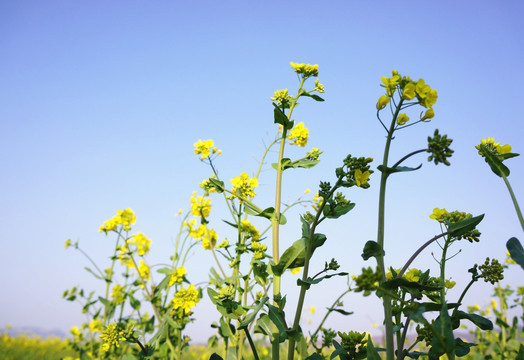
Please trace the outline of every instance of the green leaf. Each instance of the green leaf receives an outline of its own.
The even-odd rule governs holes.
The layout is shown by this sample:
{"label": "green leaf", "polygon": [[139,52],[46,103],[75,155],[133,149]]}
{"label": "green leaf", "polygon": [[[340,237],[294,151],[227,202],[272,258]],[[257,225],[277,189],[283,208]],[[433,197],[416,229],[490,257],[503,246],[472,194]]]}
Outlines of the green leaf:
{"label": "green leaf", "polygon": [[307,290],[308,289],[309,289],[311,285],[317,284],[325,279],[327,279],[336,276],[345,276],[349,274],[345,272],[341,272],[341,273],[326,275],[322,277],[314,279],[309,278],[306,280],[298,279],[297,281],[297,285],[300,286],[305,286]]}
{"label": "green leaf", "polygon": [[218,193],[222,193],[224,190],[225,189],[224,182],[213,178],[209,178],[210,185],[212,185]]}
{"label": "green leaf", "polygon": [[328,312],[329,311],[337,312],[345,316],[347,316],[352,314],[355,312],[349,312],[342,309],[334,308],[327,308]]}
{"label": "green leaf", "polygon": [[463,341],[459,338],[455,338],[455,353],[457,357],[462,357],[466,355],[470,352],[470,348],[474,346],[476,346],[476,344],[472,343],[468,343]]}
{"label": "green leaf", "polygon": [[440,316],[434,321],[433,328],[435,332],[432,341],[432,347],[429,353],[435,352],[441,355],[445,353],[448,354],[452,353],[455,347],[455,343],[453,333],[451,326],[451,320],[449,316],[448,311],[446,304],[443,304],[441,309]]}
{"label": "green leaf", "polygon": [[[288,158],[284,158],[281,160],[281,164],[280,166],[282,170],[285,170],[291,168],[311,168],[318,164],[321,160],[302,159],[294,161],[292,161]],[[276,170],[278,170],[278,164],[276,163],[272,163],[272,167]]]}
{"label": "green leaf", "polygon": [[96,278],[102,280],[106,280],[103,278],[99,275],[94,272],[94,271],[87,267],[84,267],[84,269],[90,273]]}
{"label": "green leaf", "polygon": [[300,96],[304,96],[312,98],[317,101],[320,101],[321,102],[325,100],[319,96],[315,94],[309,94],[306,92],[304,92],[300,94]]}
{"label": "green leaf", "polygon": [[[289,248],[285,250],[280,259],[280,262],[276,265],[272,265],[272,270],[274,275],[281,276],[286,269],[291,268],[301,267],[304,265],[306,253],[306,245],[307,239],[303,237],[292,244]],[[314,234],[312,244],[311,255],[313,254],[314,250],[318,247],[322,246],[327,239],[325,235],[321,234]]]}
{"label": "green leaf", "polygon": [[314,353],[311,355],[304,359],[307,360],[322,360],[323,358],[320,354],[316,353]]}
{"label": "green leaf", "polygon": [[268,315],[270,319],[277,328],[279,333],[279,343],[280,343],[284,342],[287,338],[287,327],[281,312],[280,309],[271,304],[267,304],[269,309],[268,314]]}
{"label": "green leaf", "polygon": [[[252,215],[262,217],[267,219],[272,220],[275,213],[275,209],[273,207],[269,207],[265,209],[262,211],[260,211],[249,203],[244,203],[246,213]],[[280,222],[279,220],[280,225],[285,225],[287,222],[287,220],[283,214],[280,214]]]}
{"label": "green leaf", "polygon": [[478,327],[483,330],[493,330],[493,323],[488,319],[484,317],[477,314],[471,314],[458,310],[454,316],[460,320],[462,319],[466,319],[472,322]]}
{"label": "green leaf", "polygon": [[368,335],[366,346],[367,352],[367,359],[370,360],[381,360],[381,358],[374,346],[370,335]]}
{"label": "green leaf", "polygon": [[239,329],[241,330],[247,328],[250,323],[254,320],[257,314],[261,309],[267,301],[270,298],[266,296],[262,299],[261,299],[259,303],[253,310],[253,311],[246,316],[243,321],[238,328]]}
{"label": "green leaf", "polygon": [[479,223],[483,220],[484,214],[478,216],[470,218],[465,219],[448,225],[448,231],[452,237],[458,237],[470,231],[474,230]]}
{"label": "green leaf", "polygon": [[356,204],[354,203],[350,203],[346,204],[338,204],[333,208],[328,207],[328,206],[324,207],[323,213],[327,218],[334,219],[338,218],[343,215],[344,215],[350,211],[354,208]]}
{"label": "green leaf", "polygon": [[506,246],[509,252],[512,259],[524,269],[524,249],[522,245],[518,239],[514,237],[511,237],[506,244]]}
{"label": "green leaf", "polygon": [[496,155],[491,152],[485,145],[480,145],[480,149],[479,152],[483,155],[485,160],[489,165],[493,172],[500,177],[508,177],[510,174],[510,170],[503,164],[501,159]]}
{"label": "green leaf", "polygon": [[288,119],[287,115],[274,103],[273,102],[274,110],[274,123],[283,125],[283,127],[287,130],[293,129],[294,121]]}
{"label": "green leaf", "polygon": [[422,165],[421,163],[419,166],[415,168],[402,166],[397,166],[393,168],[390,168],[383,165],[380,165],[377,167],[379,171],[384,172],[388,175],[394,173],[399,172],[403,172],[414,171],[419,169],[423,166]]}
{"label": "green leaf", "polygon": [[334,350],[329,359],[333,359],[338,356],[340,359],[341,360],[351,360],[351,359],[348,354],[348,353],[336,340],[332,340],[332,342],[335,348],[335,352]]}
{"label": "green leaf", "polygon": [[376,258],[381,255],[384,256],[385,254],[384,250],[382,250],[378,243],[374,241],[367,241],[364,247],[363,252],[361,255],[364,260],[368,260],[371,256]]}
{"label": "green leaf", "polygon": [[390,280],[385,281],[381,286],[383,288],[387,290],[395,290],[399,288],[408,289],[406,290],[413,289],[424,291],[437,291],[441,289],[440,287],[423,285],[417,282],[412,282],[404,278],[395,278]]}
{"label": "green leaf", "polygon": [[516,360],[524,360],[524,344],[520,344],[519,351],[517,355],[517,356]]}
{"label": "green leaf", "polygon": [[257,319],[256,324],[254,329],[254,333],[259,333],[268,336],[271,334],[271,321],[268,315],[267,314],[263,314]]}
{"label": "green leaf", "polygon": [[140,309],[141,305],[140,301],[134,297],[130,294],[129,295],[130,303],[133,309],[138,310]]}
{"label": "green leaf", "polygon": [[210,356],[209,360],[224,360],[223,358],[216,353],[214,353]]}

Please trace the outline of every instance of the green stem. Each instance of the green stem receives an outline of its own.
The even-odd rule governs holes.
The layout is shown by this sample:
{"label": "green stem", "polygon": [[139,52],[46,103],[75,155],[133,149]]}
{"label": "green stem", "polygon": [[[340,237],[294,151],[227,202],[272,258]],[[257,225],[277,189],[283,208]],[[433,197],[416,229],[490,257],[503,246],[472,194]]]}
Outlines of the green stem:
{"label": "green stem", "polygon": [[524,219],[518,203],[511,186],[507,178],[503,173],[502,175],[511,197],[520,222],[521,226],[524,232]]}
{"label": "green stem", "polygon": [[[274,215],[272,219],[272,254],[274,263],[278,264],[280,259],[279,252],[279,233],[281,202],[282,180],[283,169],[280,165],[283,158],[287,134],[287,130],[285,126],[283,126],[282,134],[277,165],[277,173],[275,191],[275,198]],[[280,356],[279,351],[279,336],[278,329],[273,323],[272,330],[272,360],[279,360]],[[274,275],[273,280],[273,296],[279,295],[281,286],[281,276]],[[292,113],[298,99],[299,95],[297,95],[297,98],[292,101],[287,115],[288,120],[291,120]],[[299,87],[298,94],[300,94],[305,80],[305,78],[302,78]]]}
{"label": "green stem", "polygon": [[255,359],[255,360],[259,360],[259,358],[255,345],[249,332],[248,329],[244,328],[244,331],[248,340],[249,343],[252,350],[253,355]]}
{"label": "green stem", "polygon": [[[377,255],[377,264],[382,272],[382,279],[380,283],[386,282],[386,271],[383,252],[384,248],[384,235],[385,213],[385,200],[386,186],[388,175],[386,171],[387,167],[391,142],[393,138],[396,122],[403,100],[401,99],[396,109],[389,129],[385,146],[382,165],[384,168],[381,175],[379,198],[378,224],[377,229],[377,242],[381,251],[379,255]],[[394,339],[393,332],[392,311],[391,298],[386,294],[384,294],[383,299],[384,314],[385,318],[386,338],[386,350],[387,360],[394,360]]]}

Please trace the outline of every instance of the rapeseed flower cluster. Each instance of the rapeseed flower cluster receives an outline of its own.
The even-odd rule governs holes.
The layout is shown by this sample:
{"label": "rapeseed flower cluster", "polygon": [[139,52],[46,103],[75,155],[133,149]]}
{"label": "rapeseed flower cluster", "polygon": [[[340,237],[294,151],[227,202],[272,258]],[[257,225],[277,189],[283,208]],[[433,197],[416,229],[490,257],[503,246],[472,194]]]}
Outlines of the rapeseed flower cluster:
{"label": "rapeseed flower cluster", "polygon": [[171,274],[169,279],[168,286],[170,287],[176,284],[181,284],[183,280],[185,275],[186,275],[187,271],[184,267],[180,267],[180,268],[174,270]]}
{"label": "rapeseed flower cluster", "polygon": [[104,222],[104,224],[100,227],[99,232],[105,231],[106,236],[109,231],[115,231],[121,224],[123,231],[129,231],[131,228],[131,224],[134,224],[136,220],[136,217],[131,209],[128,208],[123,210],[118,210],[116,215],[112,218]]}
{"label": "rapeseed flower cluster", "polygon": [[116,304],[117,305],[124,303],[125,299],[125,295],[126,296],[124,291],[125,289],[119,284],[115,284],[110,295],[113,299],[113,300]]}
{"label": "rapeseed flower cluster", "polygon": [[192,215],[199,217],[208,217],[211,209],[211,199],[207,197],[201,196],[196,196],[196,192],[193,192],[192,196],[190,200],[191,204],[191,211]]}
{"label": "rapeseed flower cluster", "polygon": [[143,256],[150,252],[150,248],[151,240],[144,235],[144,234],[140,232],[138,233],[133,235],[129,238],[126,240],[126,244],[136,246],[136,251],[139,256]]}
{"label": "rapeseed flower cluster", "polygon": [[289,140],[292,140],[291,145],[295,145],[296,144],[297,146],[304,147],[307,143],[309,135],[309,132],[307,128],[302,121],[301,123],[296,124],[292,130],[291,130],[289,135],[287,136]]}
{"label": "rapeseed flower cluster", "polygon": [[194,142],[194,150],[195,154],[200,155],[201,155],[200,158],[202,161],[210,157],[211,154],[216,154],[217,156],[221,154],[221,150],[219,150],[214,146],[214,142],[212,139],[204,140],[199,139],[195,144]]}
{"label": "rapeseed flower cluster", "polygon": [[[398,89],[402,100],[409,101],[416,99],[416,101],[410,104],[418,104],[427,109],[425,113],[420,115],[420,121],[424,121],[429,120],[434,117],[433,105],[437,102],[438,95],[437,91],[425,83],[424,79],[420,79],[414,82],[409,76],[402,76],[394,69],[390,78],[384,76],[380,78],[382,82],[381,86],[385,88],[386,94],[380,96],[377,102],[376,107],[378,111],[382,110],[389,104],[391,99]],[[401,126],[406,124],[411,119],[404,113],[400,113],[397,118],[397,125]]]}
{"label": "rapeseed flower cluster", "polygon": [[230,191],[234,194],[241,197],[243,199],[247,199],[256,196],[254,189],[258,186],[258,182],[257,178],[249,178],[248,174],[244,172],[240,174],[240,176],[235,177],[230,180],[234,188]]}
{"label": "rapeseed flower cluster", "polygon": [[481,143],[477,145],[476,144],[476,149],[479,150],[479,155],[483,155],[480,151],[480,149],[482,145],[486,148],[492,153],[496,155],[502,155],[506,154],[511,153],[512,149],[511,145],[507,144],[502,146],[499,142],[495,142],[494,138],[489,137],[485,139],[481,139]]}
{"label": "rapeseed flower cluster", "polygon": [[[442,224],[446,225],[456,223],[465,219],[472,218],[472,214],[456,210],[456,211],[449,212],[444,208],[442,209],[438,208],[434,208],[432,214],[428,217],[437,221]],[[481,234],[476,228],[461,235],[459,239],[465,239],[471,242],[478,242]]]}
{"label": "rapeseed flower cluster", "polygon": [[302,75],[302,77],[307,78],[311,76],[317,77],[319,72],[318,69],[319,68],[318,64],[313,65],[300,63],[302,64],[290,62],[290,64],[294,70],[297,74]]}
{"label": "rapeseed flower cluster", "polygon": [[175,295],[172,301],[172,305],[176,315],[182,317],[191,313],[191,309],[200,301],[199,292],[192,283],[187,289],[181,288]]}
{"label": "rapeseed flower cluster", "polygon": [[117,348],[119,347],[121,342],[128,340],[128,337],[132,336],[132,329],[122,330],[116,323],[112,323],[107,326],[100,336],[100,337],[104,342],[102,345],[102,350],[107,353],[113,346]]}
{"label": "rapeseed flower cluster", "polygon": [[286,107],[289,107],[290,101],[291,103],[292,98],[288,93],[288,89],[282,89],[280,90],[276,90],[274,93],[273,97],[270,98],[270,100],[275,101],[278,105]]}

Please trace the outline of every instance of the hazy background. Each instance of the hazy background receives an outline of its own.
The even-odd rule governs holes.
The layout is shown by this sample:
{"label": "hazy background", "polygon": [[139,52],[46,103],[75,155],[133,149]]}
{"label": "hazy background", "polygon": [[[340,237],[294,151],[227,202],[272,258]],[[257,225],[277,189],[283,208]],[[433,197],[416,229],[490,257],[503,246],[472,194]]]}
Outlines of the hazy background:
{"label": "hazy background", "polygon": [[[454,300],[470,278],[467,269],[489,256],[504,260],[506,239],[523,235],[503,181],[494,175],[473,147],[489,135],[523,153],[524,54],[523,3],[516,1],[453,1],[425,2],[403,1],[262,1],[5,1],[0,4],[0,277],[3,284],[0,299],[0,325],[66,331],[84,321],[80,305],[62,300],[62,291],[78,284],[87,291],[104,287],[82,268],[88,264],[78,251],[64,250],[64,241],[71,237],[105,269],[115,241],[98,233],[99,226],[119,209],[131,207],[138,216],[134,231],[141,231],[153,240],[149,263],[168,262],[180,221],[173,216],[181,208],[188,209],[190,195],[211,172],[192,152],[195,140],[212,138],[223,153],[215,162],[223,179],[254,172],[265,146],[275,135],[270,98],[276,89],[289,88],[293,94],[299,83],[288,62],[320,64],[320,81],[326,86],[325,103],[303,100],[293,119],[305,122],[311,132],[306,151],[315,146],[324,151],[321,162],[315,169],[285,172],[284,199],[295,200],[309,187],[314,194],[320,180],[334,180],[334,169],[347,154],[375,157],[377,167],[382,155],[385,133],[375,117],[375,102],[384,92],[379,77],[391,75],[392,68],[415,79],[422,78],[439,93],[433,121],[399,132],[392,146],[392,162],[411,151],[423,148],[436,127],[454,139],[452,167],[427,163],[423,154],[405,165],[425,164],[420,171],[391,177],[387,190],[386,251],[388,264],[399,268],[420,244],[439,232],[439,225],[428,217],[435,206],[487,215],[479,227],[483,234],[480,244],[458,243],[450,251],[463,251],[449,263],[450,276],[459,284],[449,295]],[[375,172],[369,190],[353,189],[345,194],[358,205],[352,213],[337,221],[323,224],[319,230],[328,236],[328,243],[315,254],[316,269],[335,256],[344,271],[357,275],[363,266],[375,266],[373,261],[363,262],[360,256],[365,241],[375,239],[379,175]],[[371,324],[383,321],[379,299],[349,293],[344,302],[346,310],[356,312],[351,318],[334,315],[328,324],[340,330],[373,330]],[[345,279],[332,279],[312,288],[306,299],[307,306],[316,306],[317,313],[305,315],[304,327],[320,322],[325,309],[345,287]],[[188,326],[188,335],[201,342],[214,332],[208,325],[219,317],[206,298],[194,310],[197,321]],[[211,254],[198,247],[188,262],[188,278],[194,283],[206,281]],[[277,153],[272,153],[259,180],[257,203],[270,207],[275,173],[269,168]],[[524,194],[524,157],[508,160],[516,197]],[[300,236],[297,208],[283,229],[282,250]],[[465,300],[469,304],[487,304],[493,286],[478,282]],[[221,222],[220,197],[214,197],[213,224],[222,239],[232,234]],[[283,286],[289,297],[287,313],[292,314],[296,305],[296,277],[289,276]],[[430,252],[439,257],[440,250],[435,243],[412,266],[437,268]],[[522,269],[509,270],[503,283],[522,285]],[[289,156],[297,158],[305,152],[294,149]]]}

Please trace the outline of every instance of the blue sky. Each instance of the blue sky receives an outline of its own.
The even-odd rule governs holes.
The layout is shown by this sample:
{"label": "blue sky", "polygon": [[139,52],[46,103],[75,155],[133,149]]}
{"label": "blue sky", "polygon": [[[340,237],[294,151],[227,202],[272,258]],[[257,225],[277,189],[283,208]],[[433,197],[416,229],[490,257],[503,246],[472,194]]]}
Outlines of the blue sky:
{"label": "blue sky", "polygon": [[[270,98],[275,90],[285,88],[296,91],[298,83],[289,61],[320,64],[320,81],[326,86],[325,103],[303,101],[294,114],[295,121],[303,121],[311,131],[308,146],[323,149],[322,163],[310,171],[296,171],[285,175],[284,199],[296,199],[307,188],[316,189],[320,180],[333,180],[333,170],[348,153],[380,159],[385,136],[375,116],[375,103],[382,92],[380,76],[390,76],[392,68],[415,79],[422,78],[440,93],[432,122],[401,131],[393,143],[392,160],[423,146],[436,127],[454,139],[452,166],[444,167],[426,163],[424,157],[412,160],[412,165],[425,164],[419,172],[394,176],[388,186],[386,251],[390,265],[400,266],[419,245],[440,231],[437,224],[427,218],[435,206],[487,215],[480,228],[483,234],[480,244],[460,243],[461,253],[450,262],[452,278],[462,285],[469,279],[466,269],[490,256],[503,260],[507,238],[523,234],[503,183],[478,156],[473,146],[488,136],[512,145],[515,152],[523,152],[522,100],[524,96],[524,27],[521,20],[522,2],[462,1],[419,2],[299,1],[277,2],[219,1],[74,1],[15,1],[0,4],[0,158],[2,163],[0,217],[0,271],[4,288],[0,303],[0,324],[65,330],[84,321],[78,305],[61,300],[62,291],[78,284],[88,290],[102,287],[82,269],[88,265],[78,252],[63,250],[64,239],[71,238],[101,263],[108,260],[113,242],[98,233],[99,226],[119,209],[131,207],[138,217],[135,227],[153,240],[151,262],[167,261],[179,224],[173,215],[181,208],[187,209],[191,193],[211,172],[193,153],[193,142],[211,137],[223,152],[216,162],[223,179],[255,171],[264,145],[275,136]],[[374,177],[369,190],[352,189],[347,196],[358,205],[348,216],[321,229],[328,237],[328,243],[316,253],[318,267],[335,255],[345,272],[358,273],[365,264],[359,256],[364,243],[376,237],[378,179]],[[382,320],[378,300],[351,294],[345,300],[346,309],[357,313],[349,319],[333,318],[331,324],[339,330],[367,329]],[[344,286],[343,279],[312,289],[305,302],[320,309],[310,320],[319,322],[323,306],[332,301]],[[208,325],[217,314],[205,300],[195,310],[197,320],[187,331],[201,341],[213,332]],[[211,255],[199,249],[190,257],[188,277],[195,282],[206,281]],[[508,161],[515,193],[523,199],[524,157]],[[259,203],[271,204],[274,174],[267,166],[260,179]],[[299,237],[298,211],[283,231],[283,247]],[[483,304],[491,296],[491,286],[479,283],[466,301]],[[435,267],[430,251],[439,252],[436,246],[426,252],[414,266]],[[505,282],[521,286],[522,272],[518,269],[508,272]],[[295,297],[294,278],[286,282],[291,300]],[[217,225],[222,217],[218,206],[214,219]],[[289,156],[301,156],[295,148]]]}

